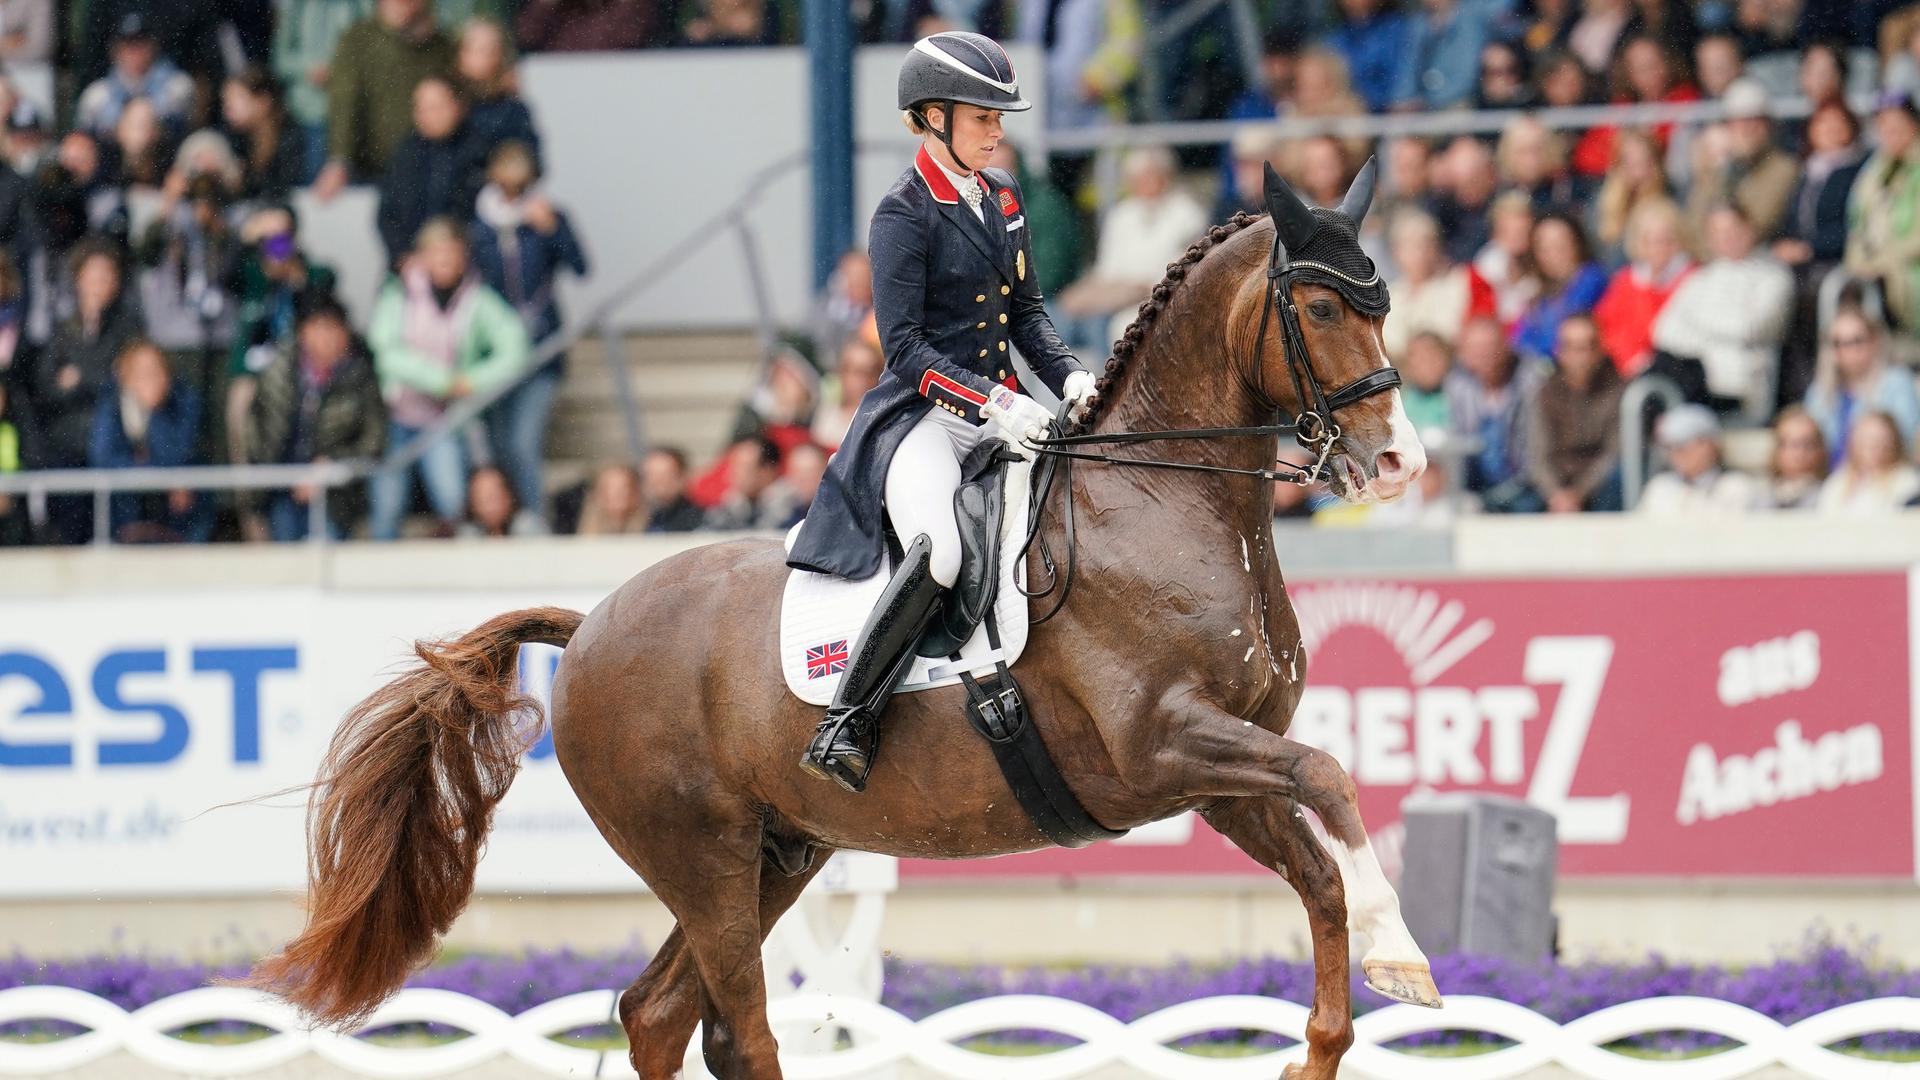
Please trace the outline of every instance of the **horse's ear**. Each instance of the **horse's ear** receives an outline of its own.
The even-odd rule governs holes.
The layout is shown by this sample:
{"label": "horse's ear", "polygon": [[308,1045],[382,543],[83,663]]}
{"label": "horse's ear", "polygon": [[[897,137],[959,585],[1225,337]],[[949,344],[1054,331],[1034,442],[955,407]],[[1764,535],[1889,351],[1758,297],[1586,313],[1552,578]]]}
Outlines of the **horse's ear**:
{"label": "horse's ear", "polygon": [[1267,206],[1282,244],[1290,250],[1301,248],[1319,225],[1307,206],[1268,162],[1265,166],[1265,195]]}
{"label": "horse's ear", "polygon": [[1370,156],[1353,181],[1338,210],[1354,222],[1356,227],[1360,224],[1368,210],[1375,190],[1377,173],[1376,159]]}

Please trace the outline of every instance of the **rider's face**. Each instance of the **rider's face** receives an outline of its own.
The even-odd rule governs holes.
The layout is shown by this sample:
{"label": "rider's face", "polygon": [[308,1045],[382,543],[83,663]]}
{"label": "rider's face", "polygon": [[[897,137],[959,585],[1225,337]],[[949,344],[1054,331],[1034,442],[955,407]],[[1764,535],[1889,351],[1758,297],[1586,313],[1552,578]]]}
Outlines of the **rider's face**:
{"label": "rider's face", "polygon": [[953,148],[958,157],[973,167],[984,165],[994,152],[1002,137],[1002,111],[963,104],[958,104],[951,115],[953,138]]}

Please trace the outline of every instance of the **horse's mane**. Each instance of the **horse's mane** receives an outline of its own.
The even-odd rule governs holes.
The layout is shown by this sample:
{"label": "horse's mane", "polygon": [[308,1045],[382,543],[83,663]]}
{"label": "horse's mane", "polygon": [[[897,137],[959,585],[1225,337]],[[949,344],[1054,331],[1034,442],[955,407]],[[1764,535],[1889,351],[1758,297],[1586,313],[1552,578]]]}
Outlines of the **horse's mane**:
{"label": "horse's mane", "polygon": [[1098,402],[1068,434],[1081,434],[1090,432],[1104,410],[1105,405],[1159,315],[1193,266],[1200,262],[1215,246],[1262,218],[1251,216],[1241,211],[1225,224],[1211,228],[1190,246],[1180,258],[1169,265],[1163,278],[1152,290],[1149,298],[1141,303],[1135,319],[1116,343],[1097,383]]}

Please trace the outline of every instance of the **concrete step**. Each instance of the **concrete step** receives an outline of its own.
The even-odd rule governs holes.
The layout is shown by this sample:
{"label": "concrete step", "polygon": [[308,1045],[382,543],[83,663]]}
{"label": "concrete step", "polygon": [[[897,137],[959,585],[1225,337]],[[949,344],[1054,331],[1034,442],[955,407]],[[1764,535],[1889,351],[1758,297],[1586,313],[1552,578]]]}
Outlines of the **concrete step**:
{"label": "concrete step", "polygon": [[[644,439],[650,444],[666,444],[681,447],[697,465],[707,462],[724,447],[739,405],[750,392],[761,361],[758,341],[752,334],[692,333],[630,335],[621,339],[625,376],[638,404]],[[628,457],[625,421],[613,370],[606,361],[604,341],[596,337],[579,341],[569,352],[565,377],[558,391],[547,446],[550,478],[555,484],[580,477],[600,461]]]}

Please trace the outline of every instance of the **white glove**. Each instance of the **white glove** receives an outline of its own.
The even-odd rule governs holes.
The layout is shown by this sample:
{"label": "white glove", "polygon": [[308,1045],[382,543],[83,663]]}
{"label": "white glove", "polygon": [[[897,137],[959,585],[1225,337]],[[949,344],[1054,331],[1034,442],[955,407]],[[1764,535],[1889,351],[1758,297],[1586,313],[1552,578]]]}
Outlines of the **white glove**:
{"label": "white glove", "polygon": [[1029,440],[1048,438],[1052,418],[1045,408],[1035,401],[1002,385],[995,385],[990,392],[988,402],[981,406],[982,414],[999,428],[1017,453],[1030,461],[1037,460],[1038,451],[1028,444]]}
{"label": "white glove", "polygon": [[1063,383],[1062,398],[1070,406],[1068,419],[1078,424],[1097,397],[1096,380],[1091,371],[1079,370],[1068,375]]}

